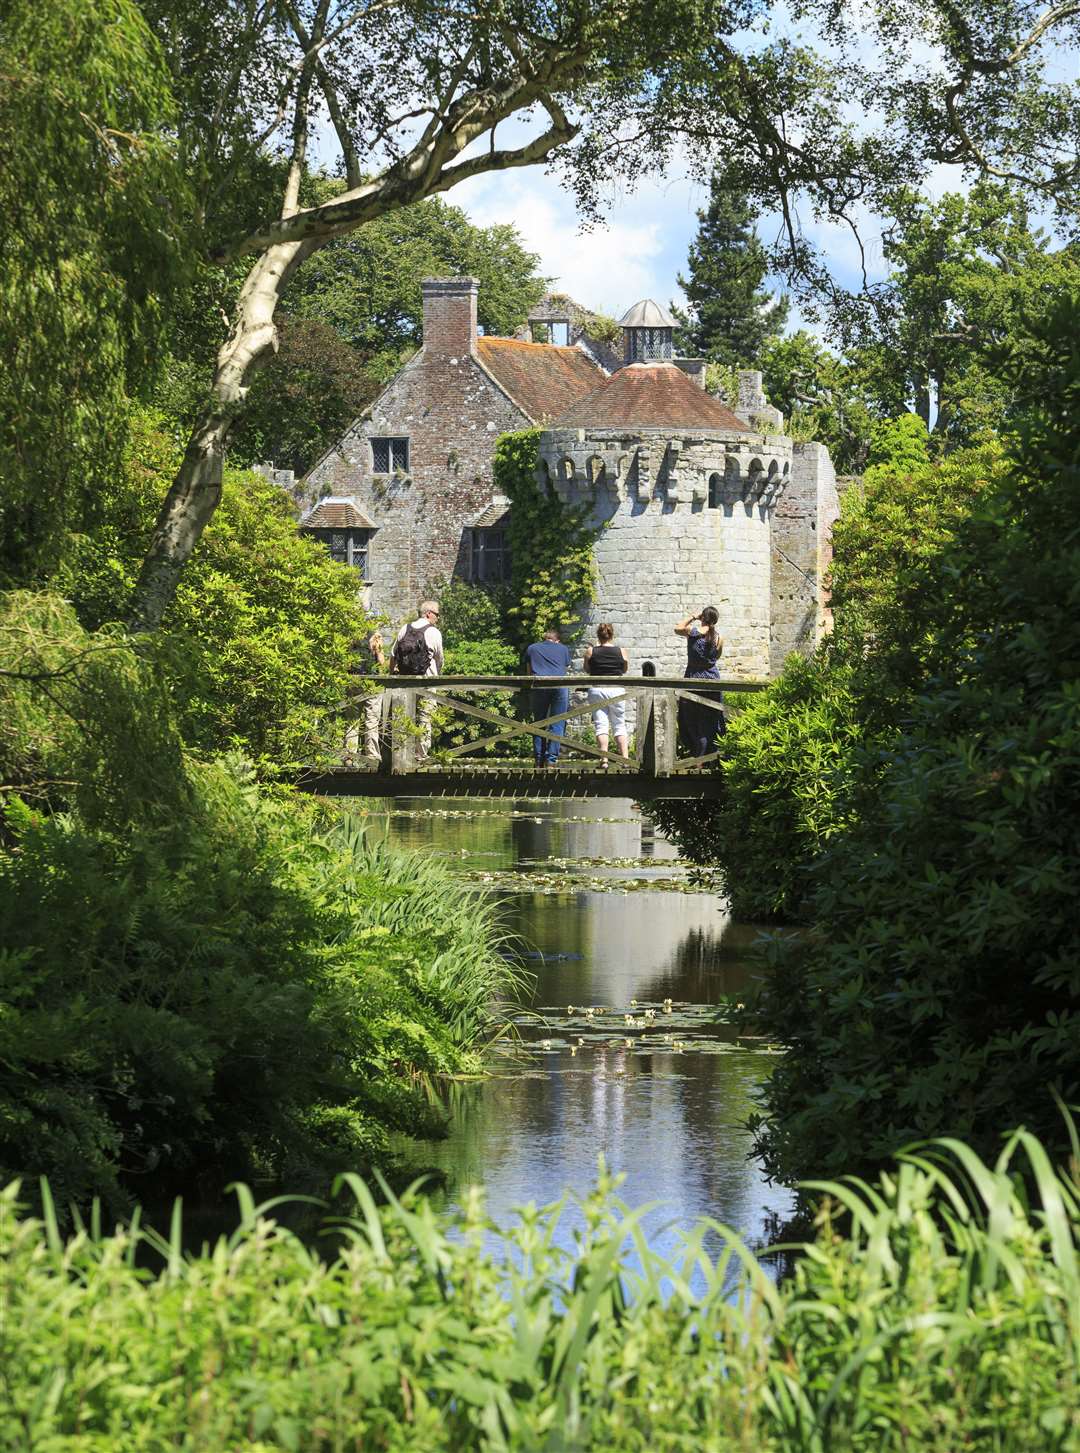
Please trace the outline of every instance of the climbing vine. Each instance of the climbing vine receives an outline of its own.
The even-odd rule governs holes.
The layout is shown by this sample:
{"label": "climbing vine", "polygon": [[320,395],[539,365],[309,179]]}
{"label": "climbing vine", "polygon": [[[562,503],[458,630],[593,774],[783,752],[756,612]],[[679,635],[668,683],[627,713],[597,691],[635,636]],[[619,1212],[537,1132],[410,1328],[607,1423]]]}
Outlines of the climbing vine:
{"label": "climbing vine", "polygon": [[564,640],[571,640],[580,632],[579,613],[582,604],[595,598],[595,573],[593,550],[600,529],[590,524],[587,506],[569,506],[560,499],[549,482],[538,481],[539,429],[503,434],[496,447],[494,459],[494,485],[511,500],[509,535],[512,559],[511,580],[510,633],[522,647],[552,625],[561,627]]}

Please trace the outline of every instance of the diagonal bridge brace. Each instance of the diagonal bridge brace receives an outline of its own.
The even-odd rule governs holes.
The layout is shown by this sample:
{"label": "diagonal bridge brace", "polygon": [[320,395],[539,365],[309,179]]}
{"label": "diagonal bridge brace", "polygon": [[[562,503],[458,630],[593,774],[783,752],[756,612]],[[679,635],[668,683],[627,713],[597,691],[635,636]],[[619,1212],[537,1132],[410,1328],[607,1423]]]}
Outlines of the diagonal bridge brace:
{"label": "diagonal bridge brace", "polygon": [[498,744],[522,736],[538,736],[566,748],[603,761],[641,765],[638,757],[622,759],[603,752],[599,748],[576,742],[569,742],[564,736],[555,734],[544,728],[591,713],[595,708],[595,703],[588,702],[570,709],[566,712],[534,722],[522,723],[450,697],[435,696],[436,703],[450,706],[463,713],[495,725],[511,727],[488,737],[448,749],[446,755],[450,758],[461,758],[484,747]]}

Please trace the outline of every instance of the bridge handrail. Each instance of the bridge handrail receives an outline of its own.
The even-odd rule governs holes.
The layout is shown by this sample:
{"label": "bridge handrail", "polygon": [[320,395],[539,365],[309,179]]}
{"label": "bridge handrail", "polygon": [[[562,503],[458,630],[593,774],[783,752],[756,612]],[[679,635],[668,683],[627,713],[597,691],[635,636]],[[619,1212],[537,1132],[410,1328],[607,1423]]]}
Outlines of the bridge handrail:
{"label": "bridge handrail", "polygon": [[699,689],[705,685],[729,691],[758,691],[771,683],[765,678],[743,677],[722,677],[718,679],[675,677],[643,677],[629,674],[617,677],[601,677],[584,675],[558,676],[502,675],[467,675],[409,676],[400,674],[370,675],[362,674],[359,679],[382,688],[432,689],[439,687],[485,687],[489,689],[507,689],[563,687],[585,689],[594,684],[608,687],[621,685],[649,689]]}

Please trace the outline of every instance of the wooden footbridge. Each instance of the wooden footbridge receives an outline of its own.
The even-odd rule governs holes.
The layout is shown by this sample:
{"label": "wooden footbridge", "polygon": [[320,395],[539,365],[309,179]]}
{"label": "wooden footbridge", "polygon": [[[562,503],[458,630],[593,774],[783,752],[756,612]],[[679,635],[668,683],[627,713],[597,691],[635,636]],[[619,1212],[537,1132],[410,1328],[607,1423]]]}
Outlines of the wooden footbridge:
{"label": "wooden footbridge", "polygon": [[[715,769],[717,751],[691,757],[679,754],[679,703],[719,716],[725,710],[716,695],[758,691],[767,683],[759,679],[735,678],[690,683],[683,678],[634,677],[610,678],[499,676],[446,676],[435,678],[392,676],[366,678],[375,696],[358,695],[346,708],[346,748],[340,765],[313,767],[302,775],[299,785],[315,794],[344,796],[601,797],[704,800],[718,797],[721,779]],[[591,684],[622,689],[631,750],[626,760],[617,755],[613,738],[607,755],[599,750],[589,726],[595,704],[584,695]],[[531,720],[530,688],[568,687],[572,695],[568,711]],[[534,765],[532,738],[560,744],[559,762],[543,768]],[[366,736],[372,746],[377,731],[378,756],[364,754]],[[565,736],[552,730],[562,723]]]}

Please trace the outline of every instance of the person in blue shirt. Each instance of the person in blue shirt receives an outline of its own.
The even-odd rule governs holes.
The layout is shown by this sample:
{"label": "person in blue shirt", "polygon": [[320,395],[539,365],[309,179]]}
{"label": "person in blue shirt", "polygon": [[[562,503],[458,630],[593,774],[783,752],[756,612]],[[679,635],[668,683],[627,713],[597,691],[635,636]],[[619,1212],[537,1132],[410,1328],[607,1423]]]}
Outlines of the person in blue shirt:
{"label": "person in blue shirt", "polygon": [[[529,645],[524,653],[527,673],[536,678],[566,676],[570,674],[572,655],[570,649],[561,643],[559,630],[551,626],[545,631],[542,639]],[[538,721],[569,711],[569,688],[565,686],[545,687],[537,685],[530,692],[530,713],[533,721]],[[553,766],[558,759],[561,743],[533,735],[534,757],[537,768]],[[565,736],[566,721],[559,721],[547,728],[555,737]]]}

